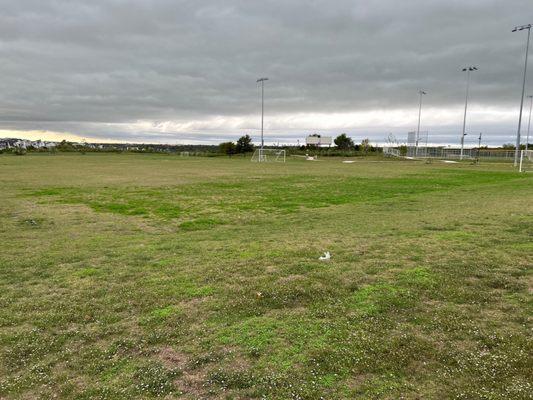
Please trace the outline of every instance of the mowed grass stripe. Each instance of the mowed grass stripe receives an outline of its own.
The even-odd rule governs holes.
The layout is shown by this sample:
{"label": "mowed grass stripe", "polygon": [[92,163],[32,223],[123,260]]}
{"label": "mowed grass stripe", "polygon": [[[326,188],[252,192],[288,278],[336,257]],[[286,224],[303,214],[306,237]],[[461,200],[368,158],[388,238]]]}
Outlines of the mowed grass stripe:
{"label": "mowed grass stripe", "polygon": [[55,201],[67,204],[84,204],[96,211],[109,212],[125,215],[136,215],[185,220],[182,226],[186,230],[205,229],[231,220],[236,215],[271,213],[293,213],[303,208],[313,208],[326,207],[334,205],[381,202],[393,198],[414,196],[435,191],[445,191],[457,188],[467,188],[473,185],[502,183],[521,179],[514,174],[494,172],[470,173],[433,170],[431,174],[418,175],[399,178],[370,178],[352,177],[323,179],[315,176],[295,176],[272,179],[244,179],[238,182],[191,184],[160,188],[144,188],[140,187],[128,188],[51,188],[25,192],[26,196],[50,198]]}

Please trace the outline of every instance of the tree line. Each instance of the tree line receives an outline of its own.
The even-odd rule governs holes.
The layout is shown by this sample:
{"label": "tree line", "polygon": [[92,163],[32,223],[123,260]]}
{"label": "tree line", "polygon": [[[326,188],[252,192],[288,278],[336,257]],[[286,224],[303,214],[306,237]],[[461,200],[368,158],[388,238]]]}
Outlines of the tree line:
{"label": "tree line", "polygon": [[[219,144],[219,150],[221,154],[231,155],[240,154],[244,154],[252,152],[255,148],[252,142],[252,138],[248,135],[244,135],[238,139],[235,143],[231,141],[225,142]],[[368,138],[363,139],[360,144],[355,144],[352,138],[349,137],[344,133],[337,136],[334,140],[334,144],[338,150],[349,151],[360,151],[364,153],[372,151],[376,151],[376,147],[372,147]],[[311,149],[318,149],[318,146],[310,145],[300,146],[300,150]]]}

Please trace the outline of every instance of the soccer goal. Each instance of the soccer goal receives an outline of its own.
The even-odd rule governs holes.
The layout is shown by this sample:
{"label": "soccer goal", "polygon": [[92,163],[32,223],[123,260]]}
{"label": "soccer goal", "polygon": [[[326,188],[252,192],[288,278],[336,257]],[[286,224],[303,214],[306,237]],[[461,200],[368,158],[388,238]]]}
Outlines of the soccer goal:
{"label": "soccer goal", "polygon": [[522,172],[533,172],[533,150],[522,150],[520,156],[519,171]]}
{"label": "soccer goal", "polygon": [[400,150],[396,148],[390,147],[383,147],[383,155],[386,157],[400,157]]}
{"label": "soccer goal", "polygon": [[253,154],[251,161],[256,162],[286,162],[286,151],[278,149],[256,149]]}

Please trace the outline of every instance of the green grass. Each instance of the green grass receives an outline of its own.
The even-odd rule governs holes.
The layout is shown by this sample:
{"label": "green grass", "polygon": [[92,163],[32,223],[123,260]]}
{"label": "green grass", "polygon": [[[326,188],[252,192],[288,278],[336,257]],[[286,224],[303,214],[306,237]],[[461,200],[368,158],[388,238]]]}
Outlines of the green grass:
{"label": "green grass", "polygon": [[[531,399],[531,267],[533,263],[533,176],[516,173],[509,165],[489,163],[480,165],[400,162],[358,158],[354,164],[342,164],[339,159],[314,162],[291,160],[285,164],[258,165],[242,159],[187,159],[158,155],[0,155],[0,398],[129,399],[133,398],[308,399]],[[326,249],[333,254],[329,263],[317,259]]]}

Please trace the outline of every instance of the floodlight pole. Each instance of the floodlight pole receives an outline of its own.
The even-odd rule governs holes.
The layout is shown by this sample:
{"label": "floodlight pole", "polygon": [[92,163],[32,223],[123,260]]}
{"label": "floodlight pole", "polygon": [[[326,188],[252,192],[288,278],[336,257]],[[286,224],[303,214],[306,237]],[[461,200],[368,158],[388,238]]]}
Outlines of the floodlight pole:
{"label": "floodlight pole", "polygon": [[461,138],[461,142],[460,160],[463,160],[464,154],[464,139],[466,135],[465,131],[466,127],[466,121],[468,102],[469,93],[470,77],[470,72],[478,70],[477,69],[477,67],[473,66],[469,66],[462,69],[463,72],[467,72],[466,92],[465,103],[464,115],[462,133]]}
{"label": "floodlight pole", "polygon": [[529,24],[515,27],[512,31],[513,32],[521,31],[527,29],[528,33],[526,45],[526,50],[524,71],[523,78],[523,83],[521,99],[519,118],[517,134],[514,162],[515,167],[518,165],[520,149],[521,139],[521,127],[523,107],[525,91],[527,72],[528,58],[529,46],[531,29],[533,25]]}
{"label": "floodlight pole", "polygon": [[526,96],[530,99],[530,109],[528,127],[526,140],[525,149],[527,152],[528,148],[530,134],[531,120],[531,119],[533,107],[533,95],[528,95],[530,96]]}
{"label": "floodlight pole", "polygon": [[421,118],[422,100],[422,96],[428,94],[424,91],[419,89],[419,109],[418,122],[416,138],[415,151],[415,157],[419,156],[418,155],[418,148],[419,140],[420,128]]}
{"label": "floodlight pole", "polygon": [[482,133],[480,132],[478,139],[478,145],[477,158],[477,162],[479,162],[480,154],[481,143],[482,137]]}
{"label": "floodlight pole", "polygon": [[265,77],[257,80],[257,83],[261,82],[261,99],[262,103],[261,108],[261,150],[263,150],[264,144],[264,82],[270,79]]}

